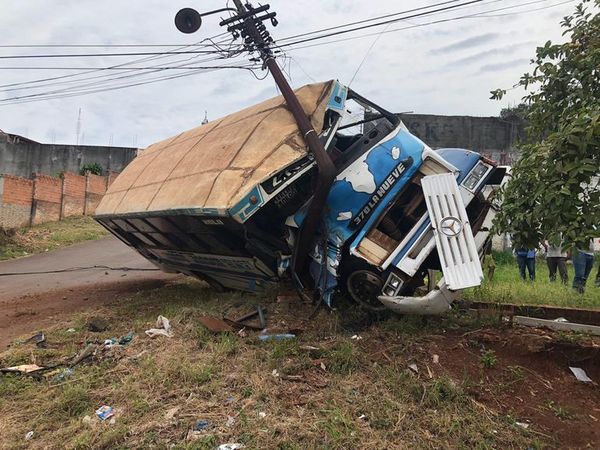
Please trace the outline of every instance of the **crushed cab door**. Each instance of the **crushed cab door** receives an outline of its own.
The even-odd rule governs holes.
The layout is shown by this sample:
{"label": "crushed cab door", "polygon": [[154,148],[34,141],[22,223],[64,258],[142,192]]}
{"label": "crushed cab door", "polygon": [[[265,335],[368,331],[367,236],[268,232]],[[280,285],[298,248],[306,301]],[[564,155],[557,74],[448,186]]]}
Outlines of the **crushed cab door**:
{"label": "crushed cab door", "polygon": [[483,278],[482,270],[477,249],[465,207],[454,174],[449,173],[424,176],[421,182],[432,227],[445,282],[450,290],[458,290],[480,285]]}

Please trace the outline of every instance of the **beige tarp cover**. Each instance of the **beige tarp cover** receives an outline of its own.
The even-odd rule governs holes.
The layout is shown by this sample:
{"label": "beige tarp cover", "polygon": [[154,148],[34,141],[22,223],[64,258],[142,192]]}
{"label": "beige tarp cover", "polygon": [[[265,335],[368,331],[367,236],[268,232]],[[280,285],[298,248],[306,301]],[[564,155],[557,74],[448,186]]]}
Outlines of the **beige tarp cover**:
{"label": "beige tarp cover", "polygon": [[[250,191],[252,187],[306,154],[306,147],[293,117],[286,107],[283,97],[279,96],[151,145],[129,164],[109,188],[96,210],[96,215],[115,215],[180,209],[213,208],[225,209],[232,207]],[[303,86],[296,91],[299,101],[318,133],[322,130],[323,118],[334,81]]]}

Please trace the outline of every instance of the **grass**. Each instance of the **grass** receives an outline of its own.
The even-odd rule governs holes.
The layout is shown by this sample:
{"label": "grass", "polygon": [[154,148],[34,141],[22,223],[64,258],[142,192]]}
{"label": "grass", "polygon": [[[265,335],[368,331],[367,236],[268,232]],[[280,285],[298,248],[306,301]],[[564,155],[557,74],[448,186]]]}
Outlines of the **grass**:
{"label": "grass", "polygon": [[563,286],[557,273],[557,281],[549,282],[548,269],[544,259],[537,259],[536,264],[536,280],[533,282],[521,280],[516,263],[510,264],[498,264],[492,281],[486,279],[480,287],[466,290],[463,295],[467,299],[484,302],[521,304],[526,305],[552,305],[566,307],[572,307],[600,309],[600,288],[594,285],[597,268],[595,264],[588,280],[585,293],[581,295],[575,292],[571,287],[574,274],[572,265],[568,264],[569,280],[569,286]]}
{"label": "grass", "polygon": [[[235,333],[212,334],[199,325],[198,318],[203,315],[218,315],[241,301],[247,294],[217,294],[197,281],[183,280],[161,288],[118,299],[112,305],[62,319],[46,332],[48,349],[41,349],[18,341],[7,351],[0,354],[0,366],[36,361],[38,365],[70,357],[87,343],[122,336],[132,329],[136,336],[126,348],[100,352],[95,360],[76,366],[72,377],[60,383],[50,377],[37,380],[28,377],[0,376],[0,428],[2,432],[1,448],[143,448],[212,449],[225,442],[241,442],[249,448],[295,449],[308,448],[342,449],[367,448],[524,448],[534,444],[532,436],[497,415],[484,414],[463,388],[463,383],[440,373],[431,379],[407,371],[407,365],[419,345],[418,341],[432,329],[415,319],[391,318],[381,327],[360,331],[363,340],[352,340],[340,314],[322,312],[315,320],[307,320],[311,306],[284,315],[274,298],[245,298],[250,304],[259,300],[268,310],[269,326],[300,326],[304,330],[295,340],[260,342],[252,331],[244,338]],[[143,331],[153,326],[158,313],[170,318],[175,337],[149,339]],[[83,325],[88,317],[102,315],[111,323],[110,331],[90,334]],[[116,412],[114,424],[94,420],[94,411],[103,404],[112,406]],[[386,348],[391,343],[401,344],[388,352],[393,358],[374,363],[370,343]],[[199,419],[209,420],[211,427],[194,441],[185,440],[189,431]],[[26,443],[23,436],[32,429],[35,437]],[[227,426],[228,417],[235,417],[234,426]],[[288,381],[285,376],[301,377]],[[75,333],[64,332],[73,326]]]}
{"label": "grass", "polygon": [[108,232],[89,216],[69,217],[61,221],[44,223],[30,228],[22,228],[13,232],[0,229],[0,261],[44,252],[75,244],[80,242],[99,239],[108,235]]}

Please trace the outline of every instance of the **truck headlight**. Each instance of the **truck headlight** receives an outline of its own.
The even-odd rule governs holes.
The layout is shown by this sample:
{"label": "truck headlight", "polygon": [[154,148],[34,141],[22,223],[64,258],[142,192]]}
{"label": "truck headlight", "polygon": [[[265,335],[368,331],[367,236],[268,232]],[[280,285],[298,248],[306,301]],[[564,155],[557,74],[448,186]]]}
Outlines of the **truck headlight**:
{"label": "truck headlight", "polygon": [[473,192],[485,174],[487,173],[491,166],[490,166],[480,160],[461,184],[468,190]]}
{"label": "truck headlight", "polygon": [[388,278],[384,287],[382,291],[385,296],[392,297],[397,295],[403,284],[403,280],[400,277],[393,273],[391,273]]}

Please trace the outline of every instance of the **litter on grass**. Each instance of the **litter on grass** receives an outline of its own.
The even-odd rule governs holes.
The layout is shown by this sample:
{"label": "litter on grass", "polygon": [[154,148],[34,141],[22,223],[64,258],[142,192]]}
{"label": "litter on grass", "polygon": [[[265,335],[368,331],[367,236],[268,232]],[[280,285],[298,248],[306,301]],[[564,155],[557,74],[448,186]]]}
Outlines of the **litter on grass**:
{"label": "litter on grass", "polygon": [[568,367],[577,379],[578,381],[586,383],[590,383],[594,381],[592,380],[591,380],[583,369],[574,367]]}
{"label": "litter on grass", "polygon": [[39,366],[36,364],[25,364],[27,365],[22,365],[9,367],[0,369],[1,372],[6,373],[22,373],[27,374],[36,372],[45,369],[45,367]]}
{"label": "litter on grass", "polygon": [[96,414],[99,419],[104,421],[105,420],[111,418],[114,414],[114,410],[111,406],[103,405],[95,411]]}
{"label": "litter on grass", "polygon": [[209,428],[210,424],[208,420],[200,419],[202,420],[197,420],[195,425],[194,427],[194,431],[203,431]]}
{"label": "litter on grass", "polygon": [[296,338],[295,334],[268,334],[266,335],[260,335],[259,334],[258,339],[262,341],[278,341],[292,339]]}
{"label": "litter on grass", "polygon": [[237,450],[245,448],[245,445],[240,443],[229,443],[225,444],[221,444],[217,449],[218,450]]}
{"label": "litter on grass", "polygon": [[161,315],[159,315],[156,322],[156,328],[149,329],[145,331],[145,334],[152,338],[158,336],[165,336],[169,338],[173,337],[172,328],[168,319]]}

